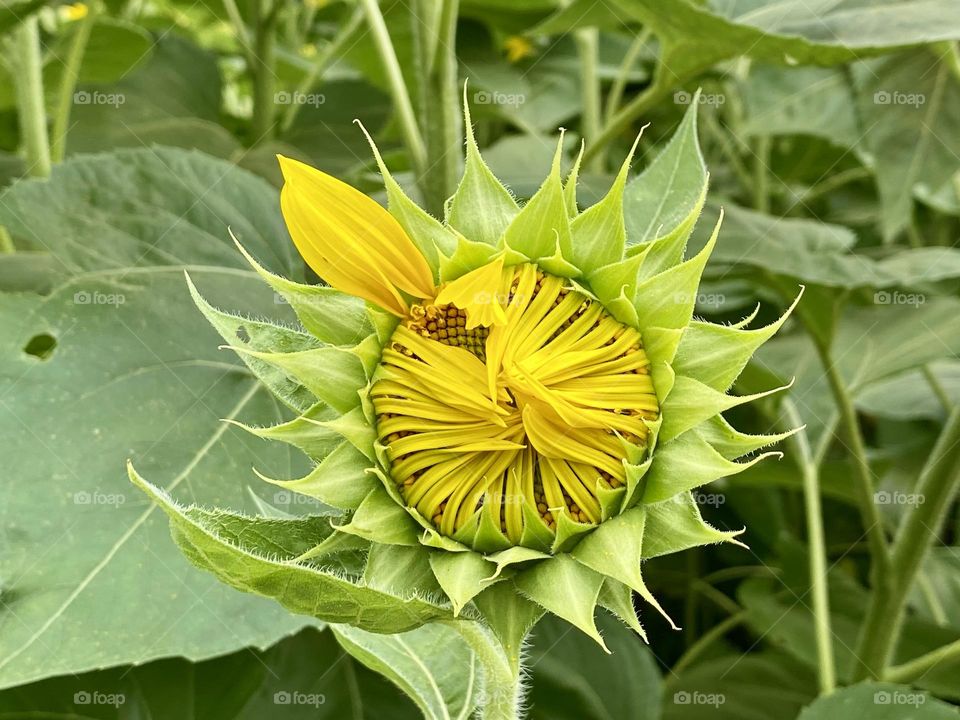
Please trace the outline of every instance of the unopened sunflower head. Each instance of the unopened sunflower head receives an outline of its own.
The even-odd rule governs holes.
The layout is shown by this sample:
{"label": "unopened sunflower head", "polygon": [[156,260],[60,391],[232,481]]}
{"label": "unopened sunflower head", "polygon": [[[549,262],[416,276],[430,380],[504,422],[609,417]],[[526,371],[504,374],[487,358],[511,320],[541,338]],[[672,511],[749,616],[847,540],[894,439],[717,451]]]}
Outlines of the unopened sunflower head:
{"label": "unopened sunflower head", "polygon": [[[284,180],[280,205],[293,241],[306,262],[328,286],[303,286],[268,273],[247,255],[256,270],[291,303],[313,340],[297,349],[278,342],[239,350],[256,373],[282,373],[279,396],[302,413],[295,421],[254,433],[300,445],[318,464],[306,479],[272,482],[319,499],[345,513],[325,547],[345,538],[344,548],[368,553],[362,582],[397,582],[398,569],[384,566],[384,547],[402,553],[407,591],[424,596],[441,591],[453,616],[467,610],[497,627],[506,606],[526,606],[528,624],[546,610],[563,617],[602,642],[592,618],[599,604],[642,633],[630,599],[633,590],[659,609],[640,576],[642,560],[700,545],[733,540],[737,532],[719,532],[702,519],[690,490],[741,471],[766,456],[754,452],[784,437],[741,435],[720,413],[753,398],[726,394],[754,351],[777,330],[784,319],[762,329],[715,325],[692,319],[700,277],[716,240],[719,224],[704,248],[685,261],[683,251],[704,197],[686,222],[651,243],[630,244],[624,226],[623,199],[630,159],[626,158],[606,198],[581,213],[575,200],[576,170],[561,178],[561,142],[545,183],[521,207],[486,167],[473,140],[468,114],[465,176],[440,222],[406,197],[370,141],[386,185],[389,210],[343,182],[294,160],[280,157]],[[197,294],[201,307],[225,335],[231,334]]]}

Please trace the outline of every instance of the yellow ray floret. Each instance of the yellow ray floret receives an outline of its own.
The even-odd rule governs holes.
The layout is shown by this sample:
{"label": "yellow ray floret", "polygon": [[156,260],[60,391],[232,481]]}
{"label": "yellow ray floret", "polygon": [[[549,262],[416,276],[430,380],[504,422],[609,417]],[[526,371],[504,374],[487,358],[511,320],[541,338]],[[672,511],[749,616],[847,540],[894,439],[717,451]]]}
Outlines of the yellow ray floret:
{"label": "yellow ray floret", "polygon": [[394,217],[373,200],[354,188],[324,173],[292,159],[278,156],[285,182],[281,194],[281,209],[293,241],[308,265],[330,285],[342,291],[365,299],[401,317],[408,313],[408,303],[401,292],[417,298],[433,297],[434,291],[432,274],[426,261]]}

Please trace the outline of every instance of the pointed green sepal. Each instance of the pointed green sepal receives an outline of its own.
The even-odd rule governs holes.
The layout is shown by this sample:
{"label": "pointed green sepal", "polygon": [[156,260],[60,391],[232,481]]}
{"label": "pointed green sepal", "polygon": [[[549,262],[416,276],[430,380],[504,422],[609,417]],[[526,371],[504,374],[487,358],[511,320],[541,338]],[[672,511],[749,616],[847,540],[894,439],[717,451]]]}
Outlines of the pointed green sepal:
{"label": "pointed green sepal", "polygon": [[645,642],[649,642],[646,634],[641,624],[632,600],[632,591],[628,586],[609,577],[605,577],[598,600],[598,604],[620,619],[625,625],[636,632]]}
{"label": "pointed green sepal", "polygon": [[481,555],[473,552],[431,552],[429,558],[430,565],[437,581],[453,605],[454,616],[458,616],[464,606],[489,585],[495,567]]}
{"label": "pointed green sepal", "polygon": [[571,220],[579,214],[579,209],[577,199],[577,186],[580,170],[585,149],[585,142],[581,140],[580,148],[577,155],[564,183],[564,196],[567,209],[568,215]]}
{"label": "pointed green sepal", "polygon": [[370,466],[370,460],[348,442],[344,441],[330,453],[306,476],[295,480],[278,480],[270,478],[254,470],[260,478],[286,490],[314,498],[327,505],[341,509],[354,510],[377,485],[377,480],[368,473]]}
{"label": "pointed green sepal", "polygon": [[367,316],[366,303],[361,299],[327,286],[307,285],[297,283],[272,273],[261,266],[234,237],[234,242],[249,264],[293,309],[304,328],[321,341],[335,345],[354,345],[372,332],[373,328]]}
{"label": "pointed green sepal", "polygon": [[571,260],[563,250],[570,247],[570,223],[566,208],[560,171],[562,152],[563,133],[561,132],[550,173],[540,188],[524,206],[506,229],[503,240],[504,247],[520,253],[533,261],[553,255],[558,245],[566,259]]}
{"label": "pointed green sepal", "polygon": [[608,264],[587,273],[586,278],[587,283],[602,305],[606,305],[613,302],[622,296],[629,300],[632,307],[636,292],[639,268],[642,258],[634,256]]}
{"label": "pointed green sepal", "polygon": [[705,247],[694,257],[645,280],[638,285],[635,301],[641,331],[649,327],[684,328],[690,323],[696,302],[701,276],[717,240],[723,216],[722,210],[720,218]]}
{"label": "pointed green sepal", "polygon": [[569,244],[561,246],[564,256],[574,265],[580,268],[589,277],[601,268],[622,259],[626,242],[623,206],[623,195],[631,162],[640,138],[638,135],[610,189],[604,198],[580,214],[570,223]]}
{"label": "pointed green sepal", "polygon": [[346,439],[371,460],[376,460],[374,446],[376,435],[374,427],[368,422],[362,409],[357,407],[342,415],[336,415],[330,419],[321,419],[306,415],[302,418],[307,423],[333,432]]}
{"label": "pointed green sepal", "polygon": [[418,546],[419,527],[404,507],[400,505],[381,487],[377,486],[366,496],[351,516],[349,522],[337,527],[338,531],[353,534],[376,543],[392,545]]}
{"label": "pointed green sepal", "polygon": [[368,554],[363,577],[368,586],[389,591],[405,596],[427,596],[435,598],[441,595],[442,591],[433,574],[429,561],[429,553],[421,546],[407,546],[373,543]]}
{"label": "pointed green sepal", "polygon": [[449,257],[444,254],[440,255],[439,266],[440,282],[452,281],[473,270],[487,264],[500,254],[501,250],[489,244],[471,241],[463,237],[459,238],[454,251]]}
{"label": "pointed green sepal", "polygon": [[290,421],[271,426],[261,427],[250,426],[235,420],[230,419],[223,421],[242,429],[255,436],[263,439],[284,442],[298,448],[315,461],[319,462],[340,445],[344,437],[341,433],[329,426],[330,421],[340,417],[336,411],[324,403],[320,402],[311,407],[302,415]]}
{"label": "pointed green sepal", "polygon": [[519,208],[511,193],[497,179],[481,157],[474,134],[464,86],[464,124],[466,135],[466,154],[464,172],[460,184],[449,202],[446,223],[469,240],[493,245],[497,244],[507,228],[519,212]]}
{"label": "pointed green sepal", "polygon": [[591,532],[595,526],[589,523],[581,523],[573,520],[565,510],[553,511],[556,519],[556,532],[551,551],[554,555],[570,551],[579,541],[585,535]]}
{"label": "pointed green sepal", "polygon": [[685,492],[663,502],[645,506],[647,517],[642,553],[645,559],[681,552],[690,548],[726,542],[746,547],[735,538],[744,531],[722,531],[713,527],[703,520],[696,502],[690,492]]}
{"label": "pointed green sepal", "polygon": [[669,442],[661,444],[654,455],[654,461],[646,477],[646,486],[643,497],[645,503],[655,503],[673,497],[679,493],[699,487],[717,479],[737,474],[769,456],[781,456],[776,452],[762,454],[746,462],[738,463],[728,460],[695,432],[689,431]]}
{"label": "pointed green sepal", "polygon": [[525,496],[522,501],[523,527],[520,544],[524,547],[544,552],[550,552],[554,541],[554,534],[545,523],[537,510]]}
{"label": "pointed green sepal", "polygon": [[595,624],[594,613],[604,576],[579,563],[567,554],[560,554],[550,560],[539,563],[515,576],[514,581],[518,589],[528,598],[552,613],[566,620],[596,641],[605,651],[609,652]]}
{"label": "pointed green sepal", "polygon": [[754,435],[741,433],[731,426],[723,417],[719,415],[696,427],[696,433],[718,451],[721,455],[730,460],[736,460],[752,453],[759,449],[778,443],[803,429],[803,426],[782,433]]}

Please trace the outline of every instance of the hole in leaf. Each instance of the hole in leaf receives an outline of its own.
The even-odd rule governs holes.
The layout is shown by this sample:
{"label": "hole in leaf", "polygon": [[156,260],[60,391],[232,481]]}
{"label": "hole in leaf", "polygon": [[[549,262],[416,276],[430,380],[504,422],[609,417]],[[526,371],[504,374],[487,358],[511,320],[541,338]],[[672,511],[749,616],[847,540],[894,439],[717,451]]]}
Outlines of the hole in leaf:
{"label": "hole in leaf", "polygon": [[243,342],[247,343],[251,340],[249,333],[245,327],[241,326],[237,328],[235,335]]}
{"label": "hole in leaf", "polygon": [[23,351],[27,354],[35,357],[41,360],[46,360],[50,358],[57,346],[57,339],[48,333],[41,333],[32,337],[24,346]]}

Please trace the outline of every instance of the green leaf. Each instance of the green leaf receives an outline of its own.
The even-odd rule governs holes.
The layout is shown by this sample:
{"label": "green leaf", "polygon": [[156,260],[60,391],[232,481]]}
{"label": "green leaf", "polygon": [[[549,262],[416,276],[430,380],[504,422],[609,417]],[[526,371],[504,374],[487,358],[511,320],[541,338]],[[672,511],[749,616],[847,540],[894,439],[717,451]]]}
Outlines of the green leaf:
{"label": "green leaf", "polygon": [[886,683],[864,683],[855,686],[839,689],[832,694],[818,699],[800,713],[797,720],[831,720],[841,714],[849,720],[901,720],[908,716],[913,720],[956,720],[960,715],[960,710],[911,687]]}
{"label": "green leaf", "polygon": [[604,577],[581,564],[564,552],[549,560],[541,562],[517,574],[514,581],[518,590],[546,610],[566,620],[597,642],[605,651],[609,652],[595,625],[594,614]]}
{"label": "green leaf", "polygon": [[[144,63],[149,62],[155,39],[145,30],[131,23],[101,16],[96,19],[91,29],[79,69],[78,81],[83,84],[107,84],[119,81]],[[81,24],[75,21],[67,26],[57,37],[51,52],[54,58],[66,58]],[[64,62],[53,60],[44,67],[44,84],[49,87],[57,87],[62,81]],[[82,90],[76,95],[74,102],[78,104],[87,104],[93,99],[89,92]]]}
{"label": "green leaf", "polygon": [[[448,615],[448,611],[425,600],[412,597],[404,598],[381,589],[373,589],[344,573],[339,567],[293,562],[310,543],[319,544],[333,529],[326,523],[325,533],[317,532],[306,538],[290,538],[293,521],[265,520],[234,515],[222,511],[210,512],[194,507],[183,507],[174,502],[166,493],[145,481],[130,468],[131,481],[157,503],[168,516],[175,541],[190,561],[235,588],[272,598],[294,613],[305,614],[330,622],[351,624],[378,633],[401,632],[415,628],[428,621]],[[263,531],[269,525],[269,535]]]}
{"label": "green leaf", "polygon": [[649,247],[642,271],[642,278],[648,278],[681,262],[686,242],[703,205],[708,181],[708,176],[697,138],[697,113],[699,102],[692,102],[680,125],[669,142],[644,172],[627,185],[624,197],[624,209],[628,244],[655,243]]}
{"label": "green leaf", "polygon": [[405,508],[399,505],[379,484],[364,499],[350,518],[350,522],[337,528],[341,531],[352,534],[377,543],[397,545],[418,546],[418,526]]}
{"label": "green leaf", "polygon": [[339,643],[354,657],[370,669],[385,676],[414,701],[425,717],[434,720],[468,719],[477,705],[481,684],[479,678],[480,669],[474,655],[455,630],[444,625],[433,623],[408,632],[390,635],[375,634],[347,626],[336,626],[332,629]]}
{"label": "green leaf", "polygon": [[960,119],[960,85],[945,61],[932,64],[929,50],[918,50],[911,53],[857,67],[855,76],[858,105],[864,129],[861,152],[867,154],[875,168],[880,199],[880,223],[885,239],[889,241],[907,226],[911,220],[914,197],[921,187],[933,192],[949,181],[959,168],[960,140],[955,130]]}
{"label": "green leaf", "polygon": [[[209,576],[192,571],[170,539],[166,521],[131,486],[122,467],[127,458],[182,500],[254,511],[250,490],[267,498],[272,491],[249,471],[254,464],[271,476],[290,477],[309,470],[306,459],[280,444],[259,443],[220,419],[267,425],[287,419],[284,410],[237,359],[216,349],[221,340],[194,305],[182,274],[186,268],[213,304],[282,323],[294,320],[287,307],[278,305],[228,241],[227,224],[238,228],[251,250],[268,259],[272,270],[296,278],[300,271],[277,209],[276,191],[255,176],[197,153],[158,148],[71,160],[56,166],[49,181],[21,181],[0,196],[0,219],[19,250],[43,250],[60,272],[48,295],[4,295],[0,307],[0,387],[5,403],[0,432],[17,452],[6,459],[6,472],[18,481],[6,488],[0,512],[4,604],[19,619],[0,634],[0,686],[174,655],[199,660],[250,646],[266,646],[312,621],[292,616],[274,603],[232,591]],[[164,601],[145,610],[144,587],[163,593]],[[45,360],[24,351],[40,338],[48,342]],[[55,542],[70,544],[69,557],[48,551]]]}
{"label": "green leaf", "polygon": [[598,625],[613,654],[606,654],[586,637],[570,631],[564,622],[552,617],[545,618],[535,629],[529,661],[533,681],[529,700],[532,707],[531,717],[537,720],[609,720],[613,718],[631,718],[635,720],[657,720],[660,716],[661,679],[657,663],[652,653],[627,630],[602,612],[598,618]]}

